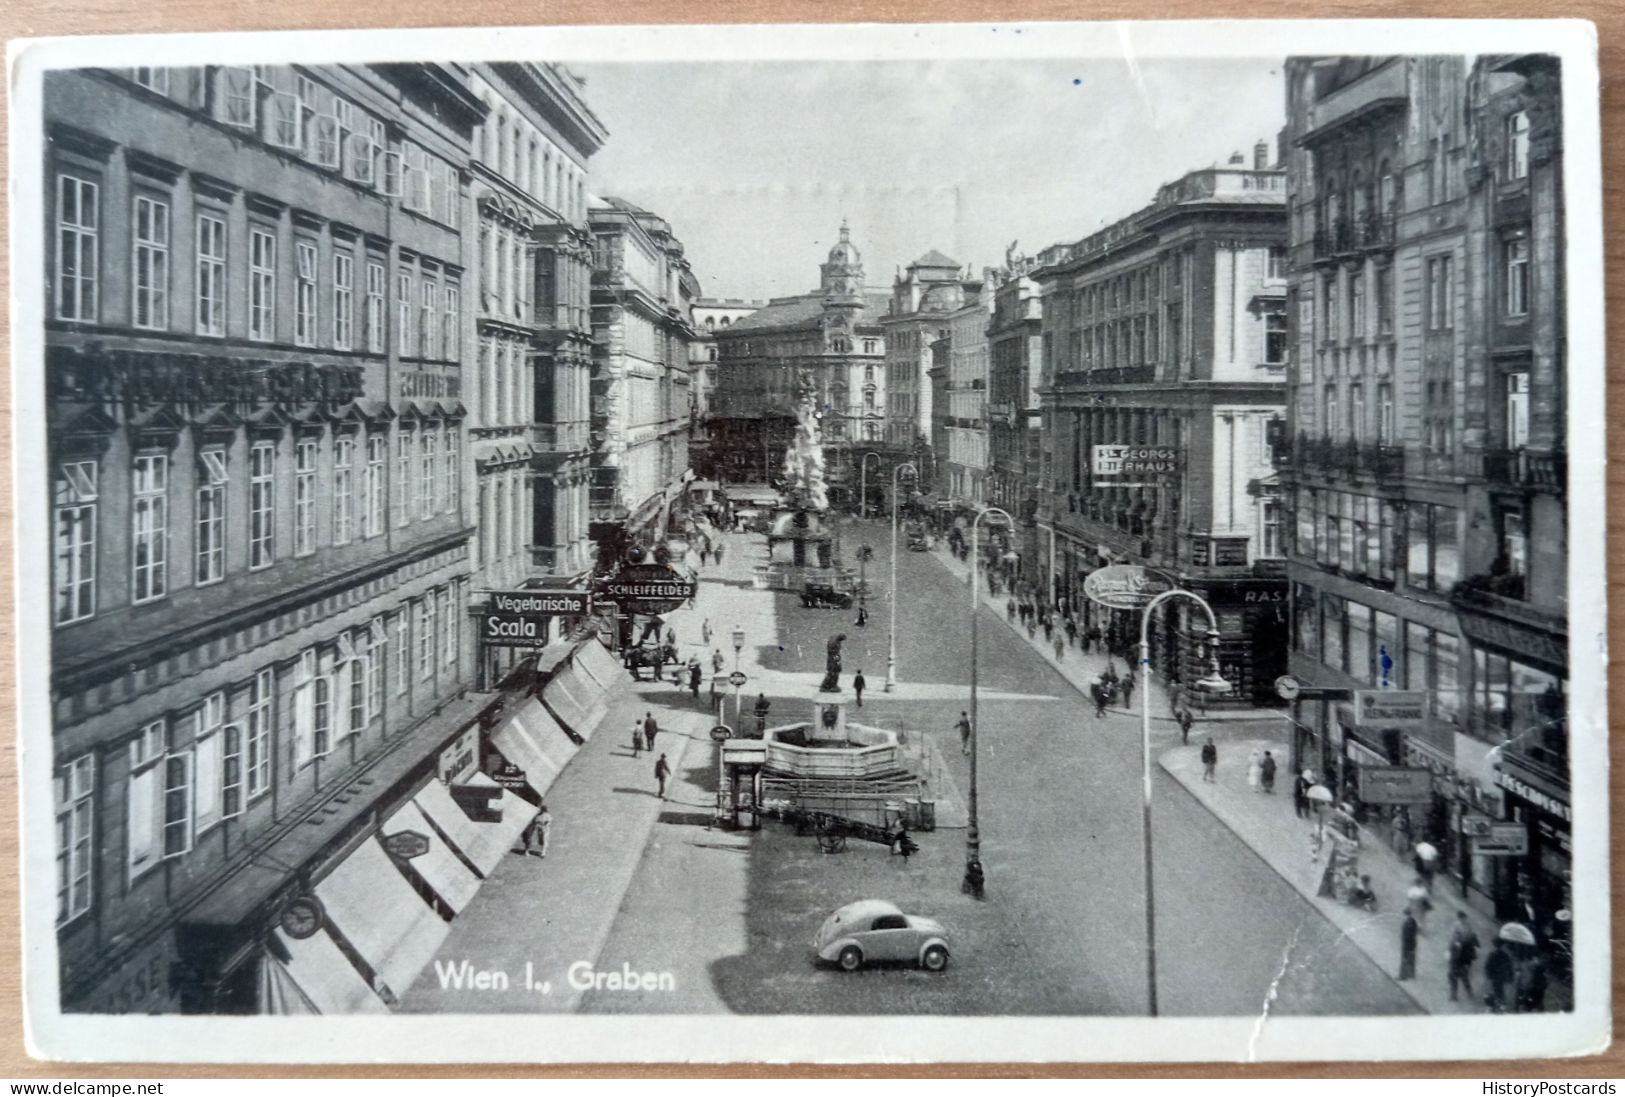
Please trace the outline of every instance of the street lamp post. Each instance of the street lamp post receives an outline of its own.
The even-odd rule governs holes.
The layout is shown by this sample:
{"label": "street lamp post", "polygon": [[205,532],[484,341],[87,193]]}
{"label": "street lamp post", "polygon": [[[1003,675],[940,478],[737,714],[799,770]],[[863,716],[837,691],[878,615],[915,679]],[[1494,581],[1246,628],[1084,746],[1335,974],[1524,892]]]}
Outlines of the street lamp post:
{"label": "street lamp post", "polygon": [[[1229,685],[1220,674],[1217,663],[1218,628],[1212,609],[1203,598],[1187,590],[1173,589],[1157,595],[1143,609],[1140,634],[1141,692],[1143,846],[1148,993],[1149,1015],[1158,1016],[1152,838],[1152,789],[1150,756],[1150,693],[1149,624],[1153,613],[1162,603],[1181,597],[1194,601],[1204,612],[1209,626],[1207,640],[1209,664],[1207,674],[1192,685],[1198,692],[1227,693]],[[974,808],[971,822],[974,829]]]}
{"label": "street lamp post", "polygon": [[978,569],[980,564],[979,545],[979,528],[982,521],[992,515],[998,515],[1009,528],[1015,525],[1011,516],[1001,508],[989,507],[976,516],[972,524],[972,538],[970,586],[971,592],[970,725],[970,790],[968,800],[968,823],[966,856],[965,889],[980,898],[985,875],[980,863],[980,842],[978,812],[978,757],[979,753],[978,690],[978,622],[979,596]]}
{"label": "street lamp post", "polygon": [[866,478],[868,459],[872,457],[879,463],[883,460],[880,454],[873,451],[867,451],[860,460],[860,488],[858,510],[858,516],[866,519],[867,505]]}
{"label": "street lamp post", "polygon": [[[740,672],[740,660],[745,641],[745,632],[742,626],[736,626],[731,632],[733,648],[735,652],[735,673]],[[736,704],[735,709],[735,728],[739,727],[741,716],[741,687],[737,682],[734,686]]]}
{"label": "street lamp post", "polygon": [[899,476],[905,469],[918,478],[918,470],[914,464],[905,462],[894,467],[892,498],[892,527],[891,531],[890,588],[888,594],[890,605],[890,624],[885,692],[892,692],[896,683],[896,646],[895,641],[897,617],[897,569],[898,547],[897,542],[898,516]]}

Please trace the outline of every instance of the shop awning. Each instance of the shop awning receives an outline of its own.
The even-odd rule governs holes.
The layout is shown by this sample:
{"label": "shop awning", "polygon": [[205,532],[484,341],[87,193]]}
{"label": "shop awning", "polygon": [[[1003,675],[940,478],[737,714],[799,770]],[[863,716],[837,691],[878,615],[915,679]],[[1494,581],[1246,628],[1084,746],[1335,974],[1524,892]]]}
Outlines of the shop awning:
{"label": "shop awning", "polygon": [[[491,740],[507,761],[523,770],[528,784],[540,795],[544,795],[562,768],[562,764],[556,763],[544,752],[536,734],[531,731],[531,726],[517,714],[491,734]],[[539,730],[547,726],[538,721],[534,724]],[[548,717],[547,724],[557,727]]]}
{"label": "shop awning", "polygon": [[316,894],[325,906],[329,919],[397,997],[404,994],[450,932],[449,926],[408,883],[375,839],[368,839],[316,886]]}
{"label": "shop awning", "polygon": [[596,681],[571,664],[560,669],[544,688],[542,698],[557,717],[572,731],[583,740],[588,739],[606,714],[605,693]]}
{"label": "shop awning", "polygon": [[493,806],[501,813],[500,821],[482,822],[468,817],[446,786],[436,781],[425,786],[414,799],[414,803],[461,851],[483,875],[489,876],[507,852],[513,848],[520,834],[529,823],[535,812],[534,808],[484,775],[476,773],[467,783],[498,789],[501,796],[493,798]]}
{"label": "shop awning", "polygon": [[414,802],[408,802],[387,819],[379,832],[385,837],[404,831],[414,832],[428,839],[428,847],[425,853],[410,860],[409,864],[455,912],[460,912],[479,890],[480,880],[458,857],[434,829]]}
{"label": "shop awning", "polygon": [[606,692],[626,681],[626,672],[603,645],[594,641],[590,641],[577,649],[574,662]]}
{"label": "shop awning", "polygon": [[[291,957],[286,965],[273,956],[266,956],[265,963],[280,970],[269,973],[274,985],[281,972],[290,977],[305,1001],[318,1012],[325,1014],[388,1013],[388,1008],[351,963],[325,929],[306,939],[294,939],[279,928],[272,930],[278,942]],[[279,1006],[287,1013],[304,1013],[303,1004],[294,996],[275,994],[266,1006]]]}

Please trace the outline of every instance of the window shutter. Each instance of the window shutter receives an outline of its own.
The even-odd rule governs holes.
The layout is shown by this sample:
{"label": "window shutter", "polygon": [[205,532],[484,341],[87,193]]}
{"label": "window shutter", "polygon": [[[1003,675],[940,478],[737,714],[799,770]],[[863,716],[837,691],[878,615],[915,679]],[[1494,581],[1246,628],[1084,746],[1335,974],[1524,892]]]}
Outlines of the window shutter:
{"label": "window shutter", "polygon": [[197,827],[201,829],[217,821],[221,811],[222,770],[223,756],[223,733],[215,733],[197,741],[196,748],[195,812]]}
{"label": "window shutter", "polygon": [[293,693],[294,740],[296,766],[302,765],[313,758],[314,722],[314,683],[307,681],[295,687]]}
{"label": "window shutter", "polygon": [[379,193],[387,197],[401,197],[403,169],[401,154],[394,152],[384,152],[379,157],[380,167],[378,185]]}
{"label": "window shutter", "polygon": [[313,117],[313,159],[318,165],[332,169],[338,169],[340,165],[339,127],[337,118],[331,115],[319,114]]}
{"label": "window shutter", "polygon": [[129,869],[132,880],[156,861],[158,853],[157,810],[159,767],[149,766],[140,772],[132,774],[128,788]]}

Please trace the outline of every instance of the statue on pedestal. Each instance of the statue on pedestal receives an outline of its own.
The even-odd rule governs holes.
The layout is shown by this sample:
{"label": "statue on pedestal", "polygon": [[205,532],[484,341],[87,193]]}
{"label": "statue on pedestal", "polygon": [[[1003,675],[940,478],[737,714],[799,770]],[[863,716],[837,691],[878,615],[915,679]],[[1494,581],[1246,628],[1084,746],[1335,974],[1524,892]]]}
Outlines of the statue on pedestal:
{"label": "statue on pedestal", "polygon": [[825,676],[819,687],[819,692],[840,692],[839,677],[842,667],[842,646],[846,638],[845,634],[837,634],[829,640],[826,650],[826,669]]}

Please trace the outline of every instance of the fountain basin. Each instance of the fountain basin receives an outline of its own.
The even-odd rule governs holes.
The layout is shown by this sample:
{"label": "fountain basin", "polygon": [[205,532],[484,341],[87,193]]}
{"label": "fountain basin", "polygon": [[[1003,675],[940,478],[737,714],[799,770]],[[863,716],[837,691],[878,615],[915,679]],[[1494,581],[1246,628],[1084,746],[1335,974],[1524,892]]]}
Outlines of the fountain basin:
{"label": "fountain basin", "polygon": [[823,733],[811,722],[786,725],[769,729],[764,734],[767,769],[804,778],[848,779],[868,779],[894,774],[904,768],[896,733],[890,730],[844,722],[837,738]]}

